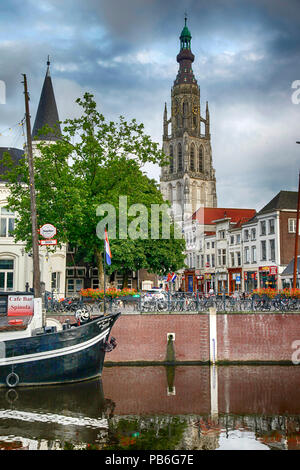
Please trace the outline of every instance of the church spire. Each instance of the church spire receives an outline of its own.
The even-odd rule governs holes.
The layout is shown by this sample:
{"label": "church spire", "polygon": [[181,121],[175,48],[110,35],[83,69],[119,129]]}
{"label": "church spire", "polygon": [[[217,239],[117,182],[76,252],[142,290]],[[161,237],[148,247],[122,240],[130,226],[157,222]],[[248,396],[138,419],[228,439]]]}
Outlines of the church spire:
{"label": "church spire", "polygon": [[181,33],[180,38],[180,51],[177,57],[177,61],[179,64],[179,70],[176,79],[174,83],[175,85],[184,83],[193,84],[197,84],[196,80],[193,73],[192,66],[195,57],[191,50],[191,41],[192,37],[190,32],[187,26],[187,16],[185,13],[185,24]]}
{"label": "church spire", "polygon": [[[32,135],[33,140],[36,136],[36,140],[51,141],[55,141],[59,139],[59,135],[61,131],[59,123],[59,118],[54,94],[50,72],[50,60],[48,56],[46,73],[42,90],[35,120]],[[38,131],[46,125],[47,125],[53,129],[55,129],[55,133],[49,133],[46,135],[38,135]]]}

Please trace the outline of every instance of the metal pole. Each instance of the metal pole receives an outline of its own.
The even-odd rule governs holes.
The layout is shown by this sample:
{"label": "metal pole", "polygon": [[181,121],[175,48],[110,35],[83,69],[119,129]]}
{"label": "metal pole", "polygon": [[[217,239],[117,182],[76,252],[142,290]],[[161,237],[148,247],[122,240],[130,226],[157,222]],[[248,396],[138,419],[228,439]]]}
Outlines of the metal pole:
{"label": "metal pole", "polygon": [[106,313],[106,260],[105,262],[106,257],[105,242],[105,240],[104,239],[104,243],[103,260],[104,278],[104,316]]}
{"label": "metal pole", "polygon": [[294,263],[293,282],[293,287],[295,290],[296,286],[297,276],[298,256],[298,249],[299,229],[299,222],[300,202],[300,171],[299,173],[298,192],[297,214],[296,221],[295,240],[295,246]]}
{"label": "metal pole", "polygon": [[40,277],[39,254],[39,250],[37,222],[36,201],[35,192],[34,173],[34,169],[32,151],[31,128],[30,122],[29,103],[29,99],[27,85],[27,79],[25,74],[23,74],[24,80],[25,108],[26,114],[27,143],[27,147],[29,174],[30,197],[31,203],[31,211],[32,233],[32,241],[33,263],[33,278],[34,298],[41,298]]}

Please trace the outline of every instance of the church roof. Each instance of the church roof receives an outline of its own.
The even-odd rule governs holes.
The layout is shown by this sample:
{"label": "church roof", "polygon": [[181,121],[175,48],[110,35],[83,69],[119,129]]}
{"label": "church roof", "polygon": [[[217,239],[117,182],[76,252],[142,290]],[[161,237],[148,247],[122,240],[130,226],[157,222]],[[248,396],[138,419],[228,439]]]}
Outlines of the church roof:
{"label": "church roof", "polygon": [[[4,153],[8,152],[11,156],[13,163],[17,166],[20,160],[23,156],[24,155],[24,151],[20,149],[16,148],[4,147],[0,147],[0,175],[4,175],[8,167],[1,162],[2,159],[4,155]],[[3,180],[1,177],[1,181],[5,181],[5,177]]]}
{"label": "church roof", "polygon": [[[59,135],[61,131],[59,123],[59,118],[50,73],[50,63],[48,59],[47,66],[47,70],[41,94],[37,112],[32,133],[32,138],[37,140],[41,140],[54,141],[59,140]],[[46,125],[48,125],[50,128],[55,129],[55,133],[49,133],[45,135],[38,135],[38,131]]]}
{"label": "church roof", "polygon": [[180,38],[180,39],[187,38],[191,39],[191,37],[192,37],[190,32],[188,28],[185,23],[185,25],[181,33]]}

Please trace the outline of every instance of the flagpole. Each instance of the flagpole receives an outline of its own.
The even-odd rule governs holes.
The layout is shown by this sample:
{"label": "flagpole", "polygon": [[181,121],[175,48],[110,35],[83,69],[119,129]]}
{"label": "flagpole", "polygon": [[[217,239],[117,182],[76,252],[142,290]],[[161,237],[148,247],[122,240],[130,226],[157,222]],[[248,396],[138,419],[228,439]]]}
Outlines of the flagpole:
{"label": "flagpole", "polygon": [[104,316],[106,313],[106,255],[105,238],[104,240],[104,244],[103,259],[104,277]]}

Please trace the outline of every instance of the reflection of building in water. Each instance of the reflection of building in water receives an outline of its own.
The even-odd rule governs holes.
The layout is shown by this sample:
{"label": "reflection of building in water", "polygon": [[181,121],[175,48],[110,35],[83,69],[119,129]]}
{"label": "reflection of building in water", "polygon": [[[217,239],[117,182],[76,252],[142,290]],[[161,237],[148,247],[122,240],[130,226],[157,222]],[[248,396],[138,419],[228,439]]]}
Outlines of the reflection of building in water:
{"label": "reflection of building in water", "polygon": [[183,437],[181,444],[182,445],[181,449],[186,450],[216,450],[219,446],[219,437],[221,430],[220,426],[212,421],[209,417],[200,417],[197,419],[191,419],[188,427]]}

